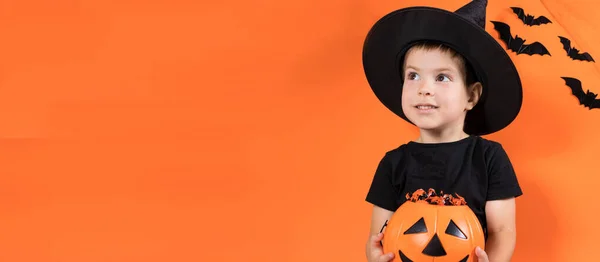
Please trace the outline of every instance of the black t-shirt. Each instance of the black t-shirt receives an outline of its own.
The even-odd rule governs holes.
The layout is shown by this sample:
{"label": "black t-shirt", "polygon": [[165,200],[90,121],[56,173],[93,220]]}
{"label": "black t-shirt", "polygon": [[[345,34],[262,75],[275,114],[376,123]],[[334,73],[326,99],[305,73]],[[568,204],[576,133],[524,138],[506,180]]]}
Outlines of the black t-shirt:
{"label": "black t-shirt", "polygon": [[435,189],[436,193],[452,194],[456,193],[466,199],[467,204],[479,219],[487,239],[487,225],[485,215],[485,207],[486,201],[502,199],[521,196],[522,192],[512,165],[507,154],[499,143],[476,136],[470,137],[454,142],[431,144],[417,143],[412,141],[386,153],[379,163],[366,198],[368,202],[387,210],[394,211],[406,201],[406,194],[411,193],[418,189],[422,189],[426,191],[430,188]]}

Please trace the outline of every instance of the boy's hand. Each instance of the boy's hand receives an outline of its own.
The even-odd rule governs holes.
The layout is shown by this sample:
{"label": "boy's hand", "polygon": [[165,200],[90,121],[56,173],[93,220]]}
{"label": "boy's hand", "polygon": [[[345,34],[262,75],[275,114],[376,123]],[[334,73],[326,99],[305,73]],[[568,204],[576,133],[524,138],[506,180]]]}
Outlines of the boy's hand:
{"label": "boy's hand", "polygon": [[486,252],[482,249],[480,247],[476,247],[476,248],[475,252],[478,258],[478,262],[489,262],[489,259]]}
{"label": "boy's hand", "polygon": [[368,258],[368,262],[387,262],[391,261],[394,257],[394,253],[390,252],[386,254],[383,254],[383,249],[381,245],[381,241],[383,237],[383,233],[379,233],[378,235],[375,235],[370,238],[368,251],[367,254]]}

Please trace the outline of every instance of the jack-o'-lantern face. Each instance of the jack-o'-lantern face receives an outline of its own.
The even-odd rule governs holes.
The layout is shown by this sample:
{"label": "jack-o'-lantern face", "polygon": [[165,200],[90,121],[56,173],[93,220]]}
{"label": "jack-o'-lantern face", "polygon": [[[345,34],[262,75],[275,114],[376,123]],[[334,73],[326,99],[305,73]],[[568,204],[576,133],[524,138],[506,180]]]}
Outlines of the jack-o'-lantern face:
{"label": "jack-o'-lantern face", "polygon": [[460,262],[475,261],[476,257],[474,251],[477,246],[484,248],[485,241],[482,228],[474,213],[465,205],[452,205],[452,203],[445,203],[437,202],[436,198],[440,199],[443,197],[434,197],[427,200],[421,200],[417,198],[416,202],[407,201],[396,211],[386,225],[383,242],[384,252],[394,252],[396,256],[393,261],[437,261]]}

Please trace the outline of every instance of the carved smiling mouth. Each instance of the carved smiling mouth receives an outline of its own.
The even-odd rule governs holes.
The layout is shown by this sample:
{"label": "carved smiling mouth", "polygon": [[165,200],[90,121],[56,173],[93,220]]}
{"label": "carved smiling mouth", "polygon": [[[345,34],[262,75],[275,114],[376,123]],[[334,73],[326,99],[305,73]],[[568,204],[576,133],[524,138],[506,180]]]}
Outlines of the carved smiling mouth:
{"label": "carved smiling mouth", "polygon": [[[400,249],[399,251],[399,255],[402,262],[413,262],[413,260],[409,259]],[[458,262],[467,262],[469,255],[465,255],[467,256],[465,257]],[[426,254],[424,249],[423,253]]]}

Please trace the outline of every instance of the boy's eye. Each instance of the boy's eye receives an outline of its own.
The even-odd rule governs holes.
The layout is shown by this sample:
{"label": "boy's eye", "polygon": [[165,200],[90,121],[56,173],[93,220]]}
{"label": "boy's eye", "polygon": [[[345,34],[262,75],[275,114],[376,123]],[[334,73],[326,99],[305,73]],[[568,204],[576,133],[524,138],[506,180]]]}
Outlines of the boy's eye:
{"label": "boy's eye", "polygon": [[418,74],[417,74],[413,72],[407,74],[407,78],[410,80],[418,80]]}
{"label": "boy's eye", "polygon": [[450,81],[450,80],[447,76],[443,75],[438,75],[436,79],[438,81]]}

